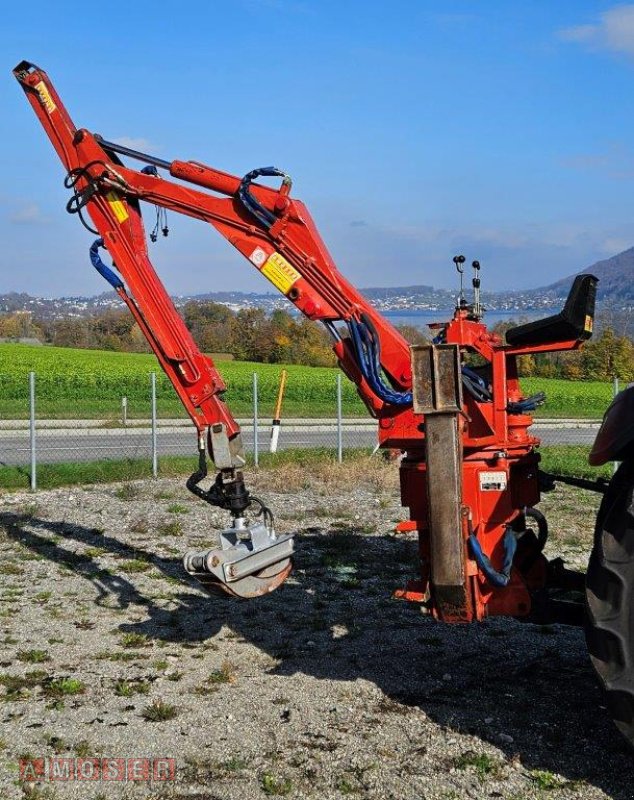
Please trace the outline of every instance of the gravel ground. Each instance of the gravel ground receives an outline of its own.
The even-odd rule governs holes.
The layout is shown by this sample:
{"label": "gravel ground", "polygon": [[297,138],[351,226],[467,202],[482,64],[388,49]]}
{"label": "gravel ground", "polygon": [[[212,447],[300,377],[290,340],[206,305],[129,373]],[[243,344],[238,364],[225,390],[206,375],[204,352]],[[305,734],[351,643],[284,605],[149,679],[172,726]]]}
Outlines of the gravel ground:
{"label": "gravel ground", "polygon": [[[211,544],[226,518],[188,495],[179,481],[165,480],[0,495],[1,580],[0,661],[0,797],[5,798],[183,798],[240,800],[270,796],[415,800],[442,798],[634,798],[634,761],[609,721],[586,655],[582,631],[564,626],[540,626],[499,619],[463,627],[447,627],[421,615],[417,607],[390,598],[414,571],[415,544],[411,536],[393,536],[394,522],[402,517],[397,494],[396,467],[378,462],[358,466],[262,471],[255,483],[277,514],[279,531],[298,531],[296,569],[283,588],[260,601],[240,601],[209,596],[185,576],[179,558],[187,548]],[[171,757],[177,761],[175,782],[22,784],[18,780],[18,759],[25,757]],[[585,566],[596,499],[564,487],[541,504],[555,529],[550,554],[563,554],[570,565]]]}

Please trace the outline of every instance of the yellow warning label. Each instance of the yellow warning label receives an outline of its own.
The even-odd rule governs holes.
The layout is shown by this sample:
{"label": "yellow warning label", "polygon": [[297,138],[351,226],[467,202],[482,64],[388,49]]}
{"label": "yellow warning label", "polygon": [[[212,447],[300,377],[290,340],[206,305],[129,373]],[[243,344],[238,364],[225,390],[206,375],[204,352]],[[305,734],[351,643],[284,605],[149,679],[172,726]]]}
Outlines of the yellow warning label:
{"label": "yellow warning label", "polygon": [[111,192],[106,195],[107,200],[119,223],[122,223],[128,219],[129,215],[124,204],[117,196],[115,192]]}
{"label": "yellow warning label", "polygon": [[41,103],[49,114],[53,112],[56,108],[55,104],[46,85],[42,80],[36,84],[34,88],[38,93]]}
{"label": "yellow warning label", "polygon": [[274,252],[267,260],[262,267],[261,271],[282,293],[286,294],[300,277],[302,276],[281,254]]}
{"label": "yellow warning label", "polygon": [[592,316],[588,315],[587,314],[585,318],[584,331],[587,332],[592,332],[593,330],[593,320]]}

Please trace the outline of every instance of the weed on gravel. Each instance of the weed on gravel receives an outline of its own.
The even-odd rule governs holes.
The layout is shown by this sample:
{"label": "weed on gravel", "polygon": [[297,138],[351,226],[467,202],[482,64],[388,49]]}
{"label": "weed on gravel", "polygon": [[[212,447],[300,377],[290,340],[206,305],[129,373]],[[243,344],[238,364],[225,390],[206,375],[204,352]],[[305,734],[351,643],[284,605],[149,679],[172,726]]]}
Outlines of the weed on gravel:
{"label": "weed on gravel", "polygon": [[125,648],[138,648],[150,646],[151,642],[146,634],[131,632],[122,634],[120,641],[121,646]]}
{"label": "weed on gravel", "polygon": [[136,484],[130,483],[125,483],[115,490],[115,495],[118,499],[127,501],[136,500],[141,494],[140,488]]}
{"label": "weed on gravel", "polygon": [[41,670],[29,671],[23,676],[0,674],[0,685],[4,686],[5,692],[3,699],[10,701],[24,699],[30,696],[30,690],[41,685],[49,677],[47,672]]}
{"label": "weed on gravel", "polygon": [[145,720],[154,722],[167,721],[173,719],[177,716],[178,712],[177,708],[175,706],[158,699],[144,708],[142,715]]}
{"label": "weed on gravel", "polygon": [[141,680],[132,680],[120,679],[115,682],[113,689],[115,695],[122,697],[130,697],[136,694],[148,694],[150,690],[151,686],[149,682]]}
{"label": "weed on gravel", "polygon": [[24,663],[42,663],[51,660],[47,651],[39,649],[33,649],[31,650],[19,650],[16,657],[20,661]]}
{"label": "weed on gravel", "polygon": [[73,696],[81,694],[85,692],[85,686],[83,682],[76,678],[67,677],[61,678],[50,679],[43,682],[42,687],[44,696],[54,699],[60,699],[67,696]]}
{"label": "weed on gravel", "polygon": [[293,787],[290,779],[279,778],[269,772],[263,772],[261,779],[261,788],[264,794],[270,796],[284,796],[290,794]]}

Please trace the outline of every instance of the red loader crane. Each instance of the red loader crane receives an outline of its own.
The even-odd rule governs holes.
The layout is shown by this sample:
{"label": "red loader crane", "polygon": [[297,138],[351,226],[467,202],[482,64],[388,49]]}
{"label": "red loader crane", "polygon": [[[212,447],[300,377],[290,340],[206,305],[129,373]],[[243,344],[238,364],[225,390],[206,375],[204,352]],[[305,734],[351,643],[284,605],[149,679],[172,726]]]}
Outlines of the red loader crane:
{"label": "red loader crane", "polygon": [[[501,614],[522,619],[586,623],[589,648],[615,721],[630,742],[634,743],[634,630],[629,615],[634,605],[634,523],[632,516],[634,409],[628,391],[609,412],[592,454],[594,464],[618,458],[625,463],[610,485],[543,474],[539,468],[538,439],[530,433],[533,410],[545,400],[542,394],[525,398],[518,379],[517,356],[577,349],[592,333],[597,278],[591,275],[577,276],[561,313],[511,329],[505,342],[481,321],[479,262],[473,262],[474,302],[468,303],[461,288],[453,319],[432,326],[435,336],[432,345],[412,347],[339,272],[304,204],[291,196],[291,178],[274,166],[251,170],[242,179],[196,161],[164,160],[112,142],[84,128],[76,128],[45,71],[24,60],[13,72],[62,162],[71,196],[67,205],[97,237],[89,250],[91,261],[127,305],[188,412],[197,431],[199,465],[186,487],[202,500],[229,511],[232,526],[221,532],[219,546],[184,555],[185,570],[207,587],[248,599],[274,590],[282,584],[292,568],[293,536],[276,536],[271,510],[245,487],[243,472],[245,462],[240,431],[224,400],[225,384],[211,359],[199,351],[150,262],[141,208],[143,203],[208,222],[308,318],[326,326],[339,364],[377,422],[380,447],[404,451],[400,466],[401,497],[411,519],[400,528],[419,533],[419,575],[396,593],[445,623],[466,623]],[[605,493],[587,579],[564,568],[561,558],[548,562],[543,553],[548,524],[536,507],[543,489],[553,489],[556,478]],[[588,606],[560,599],[586,590]],[[206,490],[207,456],[213,461],[217,473]],[[259,177],[280,178],[279,189],[256,183]],[[453,258],[462,281],[465,258]],[[99,250],[109,253],[112,268],[102,261]],[[144,164],[138,170],[122,159]]]}

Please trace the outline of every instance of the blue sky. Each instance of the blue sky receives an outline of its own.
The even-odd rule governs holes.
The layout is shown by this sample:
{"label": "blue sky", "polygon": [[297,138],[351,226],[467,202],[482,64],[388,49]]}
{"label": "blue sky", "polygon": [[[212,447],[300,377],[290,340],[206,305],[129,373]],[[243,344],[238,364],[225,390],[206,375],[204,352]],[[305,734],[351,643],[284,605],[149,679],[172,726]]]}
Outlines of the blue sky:
{"label": "blue sky", "polygon": [[[2,178],[0,190],[0,292],[21,291],[48,296],[97,293],[107,288],[89,265],[87,250],[93,238],[63,209],[67,198],[61,166],[10,70],[19,60],[29,59],[47,70],[77,125],[149,150],[166,159],[197,159],[240,175],[255,167],[274,163],[294,176],[293,193],[308,205],[341,271],[359,286],[425,284],[454,286],[452,256],[459,251],[482,262],[485,288],[531,287],[548,283],[634,245],[634,5],[577,0],[482,0],[478,3],[447,0],[233,0],[179,3],[131,2],[123,5],[33,1],[26,6],[7,4],[3,9],[0,38],[4,76],[0,79]],[[171,214],[171,236],[151,247],[155,263],[171,292],[190,293],[227,289],[269,290],[270,286],[211,228]]]}

